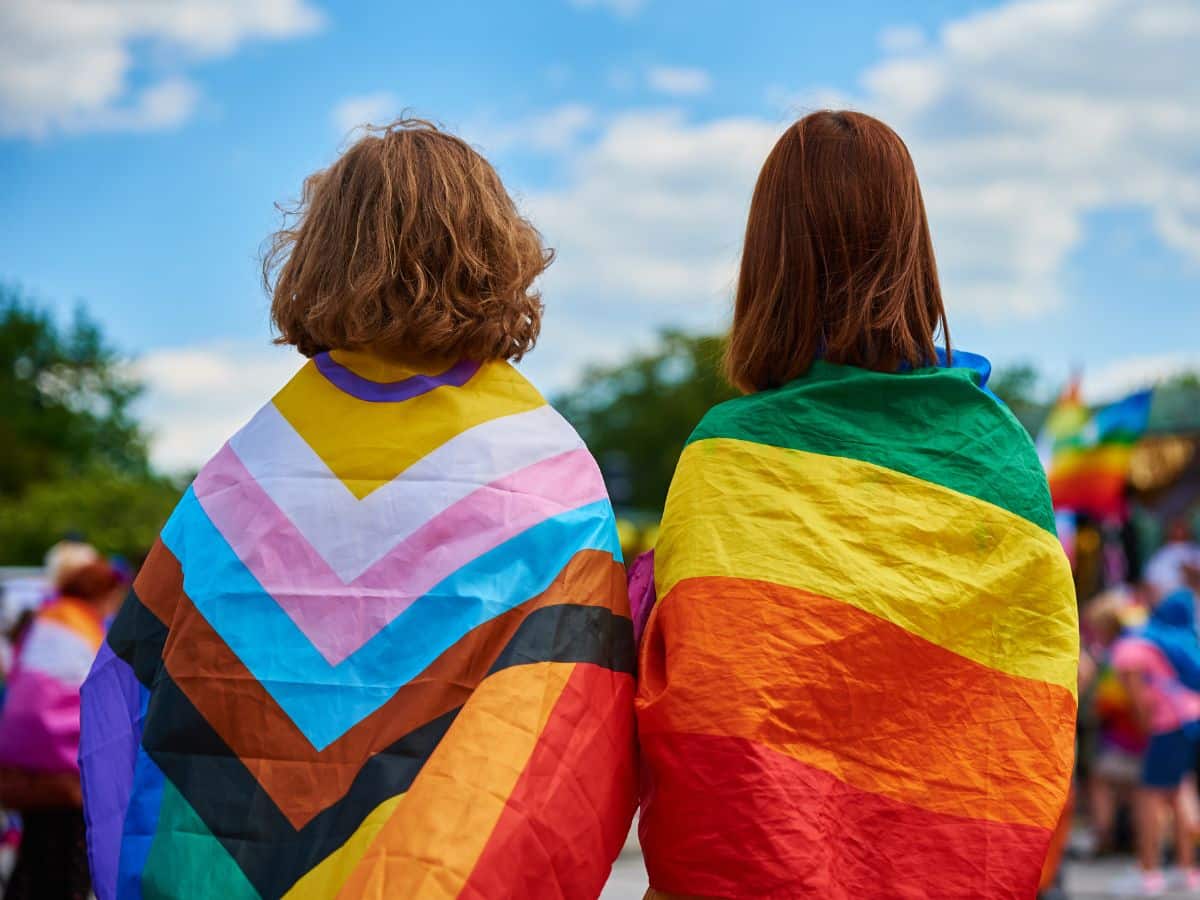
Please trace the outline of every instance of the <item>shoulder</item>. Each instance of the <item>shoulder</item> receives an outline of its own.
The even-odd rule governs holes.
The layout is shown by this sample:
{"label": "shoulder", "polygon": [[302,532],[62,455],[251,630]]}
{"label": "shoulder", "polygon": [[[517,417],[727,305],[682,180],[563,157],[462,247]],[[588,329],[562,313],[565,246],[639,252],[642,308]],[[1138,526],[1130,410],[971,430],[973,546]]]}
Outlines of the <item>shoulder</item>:
{"label": "shoulder", "polygon": [[986,389],[977,370],[933,368],[908,373],[892,374],[816,362],[808,374],[784,386],[719,404],[708,412],[690,438],[689,444],[716,438],[737,439],[791,451],[840,458],[887,469],[985,501],[1021,517],[1054,534],[1054,519],[1046,477],[1030,436],[1007,408]]}

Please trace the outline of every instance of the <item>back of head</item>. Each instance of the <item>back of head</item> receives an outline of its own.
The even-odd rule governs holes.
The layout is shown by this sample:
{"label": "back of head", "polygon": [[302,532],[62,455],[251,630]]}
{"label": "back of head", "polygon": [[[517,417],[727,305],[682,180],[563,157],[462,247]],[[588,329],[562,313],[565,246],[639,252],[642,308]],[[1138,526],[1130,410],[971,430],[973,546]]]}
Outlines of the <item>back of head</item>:
{"label": "back of head", "polygon": [[122,574],[107,561],[99,559],[74,570],[62,580],[61,593],[66,596],[94,603],[107,599],[124,581]]}
{"label": "back of head", "polygon": [[753,195],[743,251],[726,365],[731,382],[747,392],[781,385],[805,373],[815,359],[885,371],[934,363],[936,335],[939,330],[949,339],[928,224],[914,165],[902,140],[887,125],[867,115],[846,111],[819,111],[800,119],[780,138],[763,166]]}
{"label": "back of head", "polygon": [[1119,590],[1109,590],[1093,598],[1083,610],[1082,618],[1087,627],[1106,645],[1110,643],[1118,637],[1124,626],[1123,615],[1129,603]]}
{"label": "back of head", "polygon": [[55,589],[61,591],[65,580],[78,570],[99,560],[101,555],[92,545],[76,540],[66,539],[52,546],[47,552],[44,563],[47,580],[53,585]]}
{"label": "back of head", "polygon": [[264,262],[264,282],[273,293],[272,318],[280,335],[276,342],[292,344],[308,357],[332,349],[372,348],[391,353],[478,360],[520,358],[537,340],[543,306],[531,285],[552,259],[532,225],[521,217],[492,166],[465,142],[422,120],[403,119],[383,128],[370,129],[329,168],[307,178],[293,224],[274,234]]}

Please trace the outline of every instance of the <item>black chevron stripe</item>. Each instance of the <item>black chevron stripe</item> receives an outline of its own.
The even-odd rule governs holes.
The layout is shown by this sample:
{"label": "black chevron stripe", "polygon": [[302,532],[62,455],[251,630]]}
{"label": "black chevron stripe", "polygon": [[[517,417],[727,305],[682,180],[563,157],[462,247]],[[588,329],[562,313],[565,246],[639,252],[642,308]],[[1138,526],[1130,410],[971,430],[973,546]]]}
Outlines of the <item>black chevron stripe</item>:
{"label": "black chevron stripe", "polygon": [[[170,676],[160,660],[169,629],[132,593],[110,631],[109,642],[115,653],[131,665],[140,681],[152,690],[141,740],[147,753],[225,847],[263,898],[280,897],[301,877],[343,844],[371,811],[388,798],[407,790],[460,711],[461,707],[420,726],[368,760],[344,796],[297,831],[233,751],[212,728]],[[544,661],[592,663],[632,674],[635,654],[630,620],[602,607],[562,604],[538,609],[525,618],[488,673],[514,666]]]}

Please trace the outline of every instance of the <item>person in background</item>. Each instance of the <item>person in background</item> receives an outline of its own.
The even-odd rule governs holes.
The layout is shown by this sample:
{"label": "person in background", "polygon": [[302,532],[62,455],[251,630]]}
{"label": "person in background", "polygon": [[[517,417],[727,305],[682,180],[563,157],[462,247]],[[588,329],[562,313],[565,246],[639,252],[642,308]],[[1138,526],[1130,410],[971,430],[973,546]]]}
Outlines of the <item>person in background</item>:
{"label": "person in background", "polygon": [[[1120,803],[1133,792],[1139,782],[1147,739],[1124,684],[1112,666],[1111,654],[1115,644],[1135,622],[1136,616],[1141,610],[1133,605],[1129,594],[1115,588],[1095,598],[1084,609],[1083,618],[1087,655],[1094,667],[1091,698],[1097,729],[1097,744],[1087,786],[1087,791],[1097,854],[1110,853],[1114,846],[1117,811]],[[1081,696],[1088,688],[1081,677]]]}
{"label": "person in background", "polygon": [[126,586],[126,578],[106,561],[93,557],[89,563],[56,567],[58,596],[36,612],[17,648],[0,723],[0,803],[21,813],[23,830],[16,863],[5,893],[6,900],[83,900],[90,892],[78,763],[80,728],[80,688],[102,642],[105,620],[117,609]]}
{"label": "person in background", "polygon": [[1200,545],[1194,538],[1192,527],[1186,518],[1180,517],[1168,523],[1166,543],[1150,557],[1145,570],[1145,580],[1153,586],[1161,598],[1183,587],[1195,593],[1200,587]]}
{"label": "person in background", "polygon": [[1139,725],[1148,738],[1135,797],[1135,817],[1141,893],[1152,896],[1165,893],[1171,885],[1161,866],[1162,845],[1169,817],[1175,813],[1175,856],[1181,884],[1190,890],[1200,889],[1200,871],[1196,870],[1194,834],[1198,826],[1196,792],[1193,771],[1200,739],[1200,685],[1196,679],[1200,668],[1200,642],[1196,637],[1194,599],[1188,590],[1177,590],[1159,601],[1152,609],[1146,625],[1115,642],[1110,661],[1129,697]]}
{"label": "person in background", "polygon": [[70,537],[56,543],[46,553],[43,566],[45,577],[55,594],[61,592],[63,581],[75,571],[87,565],[101,560],[101,556],[95,547],[75,537]]}

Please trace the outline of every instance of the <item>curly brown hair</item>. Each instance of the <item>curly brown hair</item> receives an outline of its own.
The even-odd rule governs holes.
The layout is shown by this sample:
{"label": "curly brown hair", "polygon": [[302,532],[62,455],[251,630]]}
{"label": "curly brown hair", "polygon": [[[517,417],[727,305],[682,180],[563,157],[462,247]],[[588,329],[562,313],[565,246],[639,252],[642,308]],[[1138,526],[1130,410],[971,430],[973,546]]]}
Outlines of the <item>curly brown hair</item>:
{"label": "curly brown hair", "polygon": [[263,261],[263,281],[272,298],[271,318],[279,333],[275,343],[295,345],[307,357],[326,350],[374,347],[386,352],[479,360],[520,359],[536,343],[543,309],[540,294],[531,285],[553,260],[553,251],[543,247],[540,234],[519,212],[492,166],[463,140],[422,119],[402,118],[384,127],[372,127],[330,167],[306,178],[300,202],[284,211],[284,226],[271,236]]}

